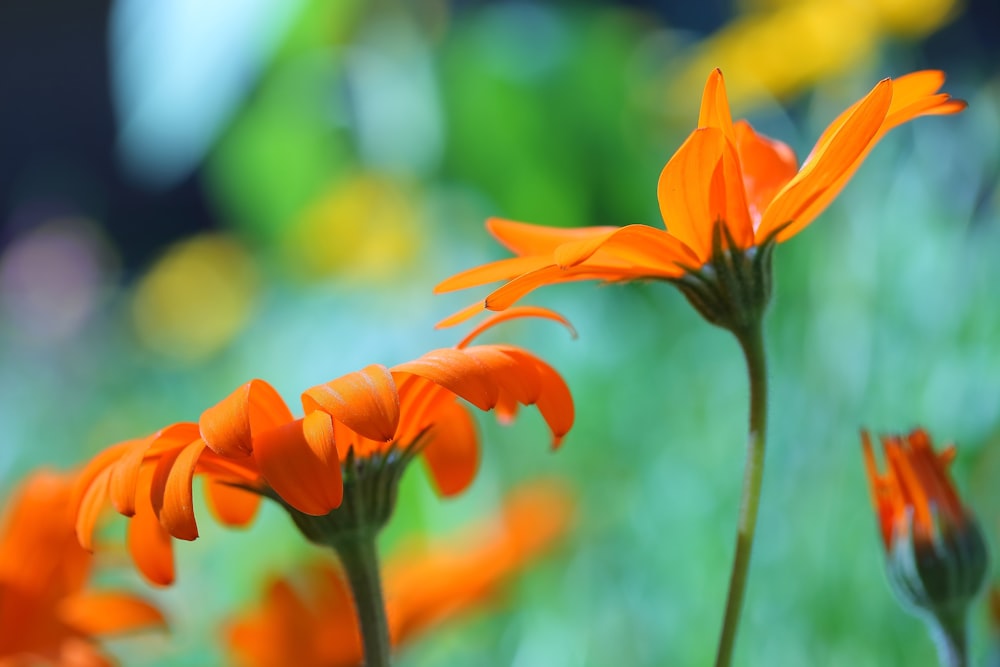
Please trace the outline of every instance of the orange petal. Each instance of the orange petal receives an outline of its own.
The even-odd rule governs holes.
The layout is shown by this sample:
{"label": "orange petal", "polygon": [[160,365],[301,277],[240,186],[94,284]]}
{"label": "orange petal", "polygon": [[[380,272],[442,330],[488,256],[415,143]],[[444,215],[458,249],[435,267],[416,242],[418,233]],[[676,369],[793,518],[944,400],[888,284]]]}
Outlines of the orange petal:
{"label": "orange petal", "polygon": [[889,110],[883,130],[887,131],[893,127],[921,115],[935,115],[956,113],[966,108],[967,104],[961,100],[954,99],[946,93],[938,93],[945,80],[945,73],[939,70],[925,70],[912,73],[893,79],[893,100]]}
{"label": "orange petal", "polygon": [[658,185],[658,198],[661,212],[668,231],[679,239],[695,253],[701,264],[711,257],[713,227],[719,221],[724,221],[738,246],[744,249],[752,243],[752,228],[743,187],[743,180],[735,150],[720,129],[711,127],[695,130],[666,165],[661,173]]}
{"label": "orange petal", "polygon": [[482,366],[488,380],[500,390],[498,398],[508,395],[518,402],[524,404],[533,404],[538,398],[540,389],[538,373],[533,363],[534,359],[533,355],[527,354],[522,358],[508,353],[508,350],[517,350],[513,346],[490,345],[480,345],[465,349],[466,352]]}
{"label": "orange petal", "polygon": [[504,322],[519,318],[534,317],[552,320],[563,324],[569,331],[573,338],[577,336],[576,331],[568,320],[556,312],[546,308],[531,306],[522,306],[508,309],[500,313],[494,314],[484,320],[455,346],[458,350],[466,347],[477,337],[490,328]]}
{"label": "orange petal", "polygon": [[388,442],[394,438],[399,419],[399,400],[394,380],[386,367],[374,364],[360,371],[348,374],[321,385],[310,388],[302,396],[302,403],[307,413],[317,410],[323,410],[353,430],[367,438]]}
{"label": "orange petal", "polygon": [[447,328],[461,323],[467,321],[481,312],[485,309],[485,300],[481,300],[441,320],[435,324],[435,329]]}
{"label": "orange petal", "polygon": [[522,349],[510,346],[503,346],[504,353],[513,357],[525,365],[531,365],[537,373],[537,399],[534,403],[548,425],[553,435],[553,447],[559,447],[564,436],[571,430],[575,417],[575,410],[571,392],[563,379],[556,370],[540,359]]}
{"label": "orange petal", "polygon": [[292,413],[273,386],[262,380],[256,379],[245,384],[214,406],[204,411],[199,420],[201,436],[210,449],[221,455],[236,458],[248,456],[252,450],[252,440],[256,433],[271,430],[293,419]]}
{"label": "orange petal", "polygon": [[444,293],[511,279],[522,274],[552,263],[550,252],[542,255],[509,258],[492,262],[465,270],[442,281],[434,287],[434,294]]}
{"label": "orange petal", "polygon": [[866,430],[862,430],[861,435],[865,468],[868,479],[871,502],[879,518],[879,526],[885,549],[891,549],[892,527],[892,518],[886,511],[880,492],[881,479],[872,446],[869,434]]}
{"label": "orange petal", "polygon": [[186,422],[171,425],[146,438],[138,440],[128,447],[117,462],[112,467],[109,489],[111,501],[118,512],[126,516],[134,515],[135,498],[140,468],[148,458],[174,448],[183,446],[199,438],[198,424]]}
{"label": "orange petal", "polygon": [[781,226],[788,224],[778,236],[779,241],[787,240],[803,229],[839,192],[870,150],[888,111],[892,98],[892,82],[887,79],[879,83],[862,101],[837,131],[823,146],[819,144],[797,175],[777,194],[764,214],[756,235],[758,240],[768,237]]}
{"label": "orange petal", "polygon": [[93,551],[93,535],[97,521],[107,499],[110,474],[110,468],[104,468],[91,481],[78,505],[76,525],[76,532],[79,543],[85,550]]}
{"label": "orange petal", "polygon": [[486,299],[486,309],[500,311],[510,307],[529,293],[543,286],[586,280],[626,281],[626,280],[661,277],[665,278],[681,276],[684,271],[679,266],[669,264],[655,268],[620,265],[596,265],[589,263],[567,269],[556,266],[546,267],[518,277],[493,291]]}
{"label": "orange petal", "polygon": [[57,613],[61,621],[80,633],[89,636],[111,634],[158,626],[165,626],[165,620],[158,608],[135,596],[127,593],[103,591],[81,593],[64,599],[60,602]]}
{"label": "orange petal", "polygon": [[409,446],[434,423],[438,413],[446,403],[455,402],[455,394],[443,387],[417,375],[400,374],[397,378],[400,393],[401,411],[401,420],[395,441],[402,446]]}
{"label": "orange petal", "polygon": [[700,108],[698,128],[716,128],[721,130],[731,141],[735,141],[732,118],[725,87],[722,73],[720,69],[716,68],[710,74],[704,90]]}
{"label": "orange petal", "polygon": [[109,494],[112,504],[119,513],[128,517],[134,515],[136,487],[140,468],[154,436],[149,437],[134,441],[110,468]]}
{"label": "orange petal", "polygon": [[149,503],[143,499],[137,503],[135,516],[129,521],[127,536],[127,545],[133,560],[141,574],[152,584],[166,586],[174,582],[175,576],[172,545],[170,536],[160,523]]}
{"label": "orange petal", "polygon": [[489,410],[495,405],[498,397],[498,389],[486,376],[486,371],[478,361],[465,350],[449,349],[432,350],[417,359],[392,367],[392,374],[412,374],[434,382],[475,405],[482,410]]}
{"label": "orange petal", "polygon": [[204,479],[206,496],[209,508],[220,523],[233,527],[242,527],[248,525],[256,515],[261,499],[259,494],[245,490],[217,480],[207,475]]}
{"label": "orange petal", "polygon": [[190,541],[198,538],[198,530],[193,505],[192,481],[195,469],[206,444],[200,439],[184,447],[164,454],[157,465],[152,480],[150,494],[153,507],[162,525],[173,537]]}
{"label": "orange petal", "polygon": [[673,266],[678,262],[691,265],[697,262],[697,255],[679,239],[661,230],[644,225],[630,225],[582,240],[564,244],[558,247],[553,254],[556,263],[560,268],[565,269],[581,264],[596,254],[599,258],[597,263],[605,263],[610,259],[616,259],[627,265],[640,266]]}
{"label": "orange petal", "polygon": [[798,170],[798,164],[794,153],[791,148],[781,142],[756,133],[747,121],[740,120],[735,125],[736,146],[741,165],[748,206],[755,229],[760,223],[763,213],[778,191],[794,177]]}
{"label": "orange petal", "polygon": [[343,495],[341,466],[334,437],[333,422],[330,415],[322,411],[312,411],[304,418],[258,436],[254,442],[255,456],[267,483],[286,503],[305,514],[321,516],[340,506]]}
{"label": "orange petal", "polygon": [[143,439],[120,442],[101,451],[88,462],[76,475],[71,496],[70,505],[73,509],[80,507],[86,495],[90,493],[90,489],[95,479],[116,462],[133,444]]}
{"label": "orange petal", "polygon": [[452,400],[445,409],[439,412],[433,428],[428,435],[430,440],[422,452],[424,459],[438,492],[443,496],[447,497],[455,495],[466,489],[473,480],[478,469],[479,459],[478,439],[474,423],[466,407]]}
{"label": "orange petal", "polygon": [[486,228],[498,241],[516,255],[547,255],[561,244],[601,235],[616,228],[604,226],[562,228],[545,226],[512,221],[494,217],[487,220]]}

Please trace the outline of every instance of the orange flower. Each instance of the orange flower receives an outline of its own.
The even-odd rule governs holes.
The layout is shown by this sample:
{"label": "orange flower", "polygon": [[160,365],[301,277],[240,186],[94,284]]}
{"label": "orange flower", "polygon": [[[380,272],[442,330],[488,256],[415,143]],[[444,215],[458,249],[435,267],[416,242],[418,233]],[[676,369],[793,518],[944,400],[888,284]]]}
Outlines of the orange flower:
{"label": "orange flower", "polygon": [[881,436],[888,468],[884,474],[879,473],[869,435],[864,430],[861,434],[872,502],[876,511],[890,579],[899,597],[909,606],[950,617],[962,612],[981,587],[986,574],[988,558],[985,545],[973,513],[963,504],[947,469],[955,457],[955,446],[949,446],[940,453],[935,452],[926,431],[917,428],[906,436]]}
{"label": "orange flower", "polygon": [[[431,548],[403,548],[385,568],[387,611],[393,646],[404,644],[430,628],[491,598],[508,578],[545,550],[566,530],[572,513],[572,502],[566,491],[556,484],[535,482],[510,494],[501,514]],[[354,667],[362,663],[362,647],[349,589],[339,570],[327,561],[313,563],[304,573],[301,593],[291,581],[280,579],[269,584],[262,607],[233,622],[227,633],[227,641],[239,664],[248,667],[277,667],[292,664],[308,667]]]}
{"label": "orange flower", "polygon": [[0,520],[0,665],[11,667],[22,665],[111,665],[111,661],[100,653],[92,641],[94,637],[163,625],[163,617],[156,608],[134,596],[119,592],[84,590],[93,557],[77,544],[69,504],[73,484],[70,476],[42,470],[28,477],[7,502],[5,514]]}
{"label": "orange flower", "polygon": [[[96,520],[108,497],[118,512],[131,518],[127,543],[137,567],[153,584],[168,585],[174,578],[171,537],[193,541],[198,535],[192,500],[192,481],[195,474],[203,476],[209,505],[220,522],[235,527],[251,522],[262,494],[282,503],[305,532],[310,518],[328,516],[343,500],[345,477],[368,460],[378,460],[377,468],[399,468],[418,453],[422,454],[439,491],[444,495],[458,494],[470,484],[478,466],[478,438],[464,400],[485,411],[496,407],[501,417],[512,417],[518,405],[536,404],[558,444],[571,427],[574,418],[572,398],[561,376],[542,360],[523,349],[506,345],[469,346],[469,337],[454,348],[431,351],[417,359],[391,368],[374,365],[307,390],[302,395],[305,417],[296,418],[274,388],[262,380],[252,380],[203,413],[197,423],[176,423],[147,437],[112,446],[94,458],[81,474],[74,505],[78,508],[77,529],[81,544],[90,549]],[[539,309],[523,309],[485,323],[474,334],[510,317],[540,316],[565,322],[559,315]]]}
{"label": "orange flower", "polygon": [[656,193],[667,231],[643,225],[557,229],[493,218],[487,221],[487,229],[518,257],[497,261],[462,272],[440,283],[435,291],[441,293],[505,280],[484,300],[442,321],[439,326],[451,326],[474,315],[483,308],[501,311],[542,285],[581,280],[629,281],[639,279],[676,280],[705,266],[721,249],[745,251],[775,241],[784,242],[805,228],[838,194],[877,142],[892,128],[921,115],[957,113],[967,104],[938,91],[945,80],[941,71],[922,71],[879,82],[867,96],[844,111],[825,131],[800,169],[792,150],[782,142],[757,134],[747,121],[732,121],[721,71],[711,72],[702,99],[698,127],[663,168]]}

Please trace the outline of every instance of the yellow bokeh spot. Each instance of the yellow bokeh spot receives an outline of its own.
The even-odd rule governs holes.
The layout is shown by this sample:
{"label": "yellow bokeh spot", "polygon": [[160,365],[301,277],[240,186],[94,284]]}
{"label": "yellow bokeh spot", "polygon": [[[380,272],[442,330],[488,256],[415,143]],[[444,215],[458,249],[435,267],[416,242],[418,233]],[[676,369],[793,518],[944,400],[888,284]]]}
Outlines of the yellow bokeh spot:
{"label": "yellow bokeh spot", "polygon": [[251,313],[257,291],[258,278],[254,264],[246,249],[234,240],[222,235],[206,234],[180,242],[168,249],[139,282],[134,292],[132,314],[137,335],[144,344],[155,351],[179,360],[195,361],[213,354],[230,342],[246,323]]}
{"label": "yellow bokeh spot", "polygon": [[390,180],[372,175],[360,175],[338,181],[305,209],[285,240],[284,249],[287,262],[291,268],[309,277],[336,275],[358,281],[385,281],[397,278],[404,273],[421,251],[422,238],[419,215],[412,195],[404,188]]}

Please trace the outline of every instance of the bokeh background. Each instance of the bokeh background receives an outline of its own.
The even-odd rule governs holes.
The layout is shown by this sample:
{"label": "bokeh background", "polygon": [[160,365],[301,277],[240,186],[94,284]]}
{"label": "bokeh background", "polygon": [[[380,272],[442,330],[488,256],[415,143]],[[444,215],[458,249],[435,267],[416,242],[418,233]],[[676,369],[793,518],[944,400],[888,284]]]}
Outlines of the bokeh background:
{"label": "bokeh background", "polygon": [[[1000,72],[995,34],[1000,12],[992,0],[713,0],[709,2],[488,2],[429,0],[177,0],[166,4],[133,0],[8,0],[0,12],[0,494],[38,465],[70,469],[109,444],[197,415],[250,377],[265,377],[294,405],[301,390],[371,363],[394,364],[457,341],[465,330],[434,330],[433,323],[484,294],[431,295],[434,284],[456,271],[505,255],[482,228],[490,214],[553,225],[660,223],[654,188],[660,169],[695,124],[701,87],[712,66],[724,69],[735,113],[805,154],[826,123],[880,79],[927,67],[947,70],[947,90],[971,104],[959,117],[921,118],[886,137],[837,202],[808,230],[776,253],[777,290],[767,321],[772,383],[771,432],[756,551],[736,659],[738,665],[935,665],[935,654],[919,620],[900,612],[886,584],[859,449],[858,428],[898,432],[923,424],[937,440],[959,443],[956,477],[994,545],[1000,528],[1000,194]],[[578,490],[578,521],[564,543],[489,607],[405,649],[399,664],[546,667],[709,664],[721,618],[742,472],[747,388],[739,349],[730,336],[708,325],[666,284],[546,288],[529,299],[567,314],[580,333],[575,341],[551,323],[518,322],[489,335],[541,352],[567,378],[578,403],[578,423],[559,452],[550,452],[543,424],[532,409],[510,428],[480,419],[485,442],[481,475],[464,497],[437,499],[419,465],[405,477],[397,515],[384,537],[384,554],[408,534],[436,534],[494,509],[504,490],[540,474],[563,476]],[[249,531],[228,531],[203,517],[199,541],[177,545],[179,582],[169,590],[152,591],[129,569],[122,548],[101,554],[102,578],[142,590],[166,609],[172,632],[120,639],[109,646],[125,665],[227,665],[219,638],[223,620],[257,600],[263,580],[314,554],[277,507],[268,506]],[[988,654],[993,634],[983,604],[973,614],[976,661]]]}

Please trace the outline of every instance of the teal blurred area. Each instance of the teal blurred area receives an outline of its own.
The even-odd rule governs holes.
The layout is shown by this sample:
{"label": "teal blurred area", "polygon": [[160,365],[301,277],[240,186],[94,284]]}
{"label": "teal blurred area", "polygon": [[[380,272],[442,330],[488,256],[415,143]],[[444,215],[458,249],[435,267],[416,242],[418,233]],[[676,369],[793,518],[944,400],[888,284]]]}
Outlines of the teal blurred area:
{"label": "teal blurred area", "polygon": [[[993,3],[746,0],[734,3],[615,3],[273,0],[154,3],[134,1],[22,2],[0,8],[0,425],[0,494],[37,466],[72,469],[108,445],[197,415],[249,379],[265,378],[294,406],[303,389],[375,362],[390,365],[457,342],[465,333],[433,325],[485,293],[432,294],[433,285],[457,271],[507,255],[482,228],[489,215],[559,226],[661,224],[656,198],[658,172],[695,125],[701,88],[710,66],[723,66],[736,114],[805,155],[825,125],[881,78],[929,67],[948,71],[947,91],[970,102],[960,116],[919,118],[884,139],[841,196],[813,226],[776,253],[776,292],[766,323],[772,382],[771,430],[756,550],[735,665],[935,665],[937,658],[919,620],[899,611],[885,580],[860,452],[859,428],[900,433],[919,425],[960,447],[955,476],[995,547],[1000,527],[1000,72],[996,47],[982,31],[998,18]],[[509,427],[482,415],[483,469],[466,495],[442,501],[417,465],[405,477],[397,515],[383,538],[386,554],[412,533],[440,533],[495,508],[504,490],[539,474],[563,476],[579,491],[578,523],[570,536],[489,606],[402,649],[399,665],[575,666],[708,664],[714,654],[727,583],[744,456],[747,388],[740,350],[729,335],[704,323],[669,284],[572,285],[543,289],[529,300],[566,314],[579,333],[577,340],[547,322],[514,321],[486,337],[529,347],[561,371],[577,399],[577,424],[558,452],[550,451],[543,422],[531,408]],[[265,577],[293,569],[312,552],[277,506],[269,506],[248,531],[224,530],[199,506],[201,538],[177,545],[179,581],[168,590],[151,590],[130,570],[117,521],[109,522],[100,580],[125,584],[160,602],[171,621],[171,633],[123,638],[108,644],[124,665],[225,665],[224,622],[258,599]],[[981,659],[1000,637],[982,605],[974,611],[974,650]]]}

